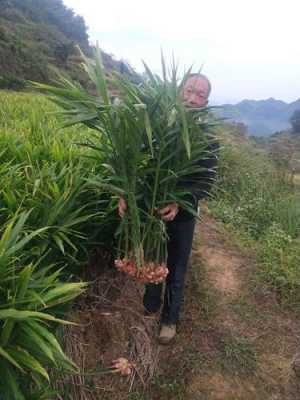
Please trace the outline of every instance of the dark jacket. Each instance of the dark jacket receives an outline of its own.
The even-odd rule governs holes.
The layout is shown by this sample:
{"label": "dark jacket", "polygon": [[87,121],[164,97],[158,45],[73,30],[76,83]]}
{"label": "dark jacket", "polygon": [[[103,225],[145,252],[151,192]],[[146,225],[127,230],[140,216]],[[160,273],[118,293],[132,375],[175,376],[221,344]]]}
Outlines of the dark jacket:
{"label": "dark jacket", "polygon": [[[211,139],[208,143],[206,148],[207,152],[207,157],[198,161],[196,164],[203,168],[203,171],[186,178],[181,182],[181,186],[185,189],[192,194],[186,196],[185,200],[190,202],[194,210],[197,211],[198,201],[208,197],[210,193],[213,184],[216,178],[217,170],[219,147],[219,142],[215,139]],[[188,220],[194,217],[191,213],[181,207],[180,207],[179,211],[175,218],[176,221]]]}

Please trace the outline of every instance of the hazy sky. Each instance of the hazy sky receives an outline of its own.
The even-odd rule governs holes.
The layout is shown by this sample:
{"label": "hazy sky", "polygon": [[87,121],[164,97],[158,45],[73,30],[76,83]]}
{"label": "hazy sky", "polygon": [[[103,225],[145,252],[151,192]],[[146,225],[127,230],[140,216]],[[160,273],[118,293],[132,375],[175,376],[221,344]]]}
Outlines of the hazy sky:
{"label": "hazy sky", "polygon": [[63,0],[66,5],[84,17],[89,29],[90,40],[93,44],[97,39],[102,49],[128,61],[138,71],[143,71],[141,58],[155,71],[160,72],[160,48],[162,48],[168,60],[173,52],[183,66],[195,65],[195,72],[203,65],[202,71],[210,78],[213,88],[211,96],[211,102],[235,102],[245,98],[262,99],[273,97],[290,102],[300,98],[300,0],[198,0],[194,1],[190,0],[150,0],[146,1],[138,0],[101,1],[91,0]]}

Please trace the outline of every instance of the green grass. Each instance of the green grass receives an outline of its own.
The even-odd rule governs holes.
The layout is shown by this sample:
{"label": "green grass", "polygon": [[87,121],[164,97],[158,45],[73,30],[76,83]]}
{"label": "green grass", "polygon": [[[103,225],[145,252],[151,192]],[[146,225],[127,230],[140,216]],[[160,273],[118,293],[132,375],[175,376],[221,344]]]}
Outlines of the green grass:
{"label": "green grass", "polygon": [[234,139],[227,141],[221,153],[219,179],[214,199],[210,205],[213,215],[220,220],[245,243],[256,249],[260,266],[258,270],[258,282],[276,290],[280,300],[286,304],[298,309],[300,305],[300,277],[299,272],[300,248],[299,244],[300,232],[300,191],[297,185],[293,186],[282,178],[282,174],[269,159],[266,151],[258,150],[249,142],[245,140],[236,147]]}
{"label": "green grass", "polygon": [[223,339],[221,343],[221,359],[220,361],[223,368],[229,373],[233,375],[248,375],[254,372],[257,366],[258,359],[257,353],[253,344],[246,338],[229,336]]}
{"label": "green grass", "polygon": [[[0,91],[1,108],[0,113],[0,219],[1,223],[0,234],[0,392],[5,394],[5,400],[16,399],[53,398],[48,375],[51,369],[57,369],[61,375],[75,368],[63,354],[55,336],[57,323],[53,317],[63,318],[67,310],[67,304],[84,291],[85,285],[79,282],[80,277],[75,275],[88,261],[89,250],[101,242],[112,243],[113,209],[110,205],[110,198],[101,191],[87,184],[87,180],[100,173],[98,160],[90,150],[77,144],[86,140],[89,134],[88,128],[79,127],[62,130],[59,122],[53,113],[58,110],[41,95]],[[105,226],[104,221],[111,227],[107,230]]]}
{"label": "green grass", "polygon": [[258,316],[258,312],[255,306],[256,305],[251,304],[251,301],[247,299],[247,296],[241,296],[237,299],[239,300],[235,300],[230,304],[230,308],[241,318],[246,321],[256,319]]}
{"label": "green grass", "polygon": [[[201,256],[194,253],[192,257],[190,268],[191,273],[193,278],[190,283],[191,286],[189,290],[196,294],[193,298],[199,308],[200,313],[202,318],[208,321],[213,321],[217,311],[216,306],[220,294],[217,290],[206,278],[204,270],[202,263]],[[194,245],[197,246],[197,243]]]}

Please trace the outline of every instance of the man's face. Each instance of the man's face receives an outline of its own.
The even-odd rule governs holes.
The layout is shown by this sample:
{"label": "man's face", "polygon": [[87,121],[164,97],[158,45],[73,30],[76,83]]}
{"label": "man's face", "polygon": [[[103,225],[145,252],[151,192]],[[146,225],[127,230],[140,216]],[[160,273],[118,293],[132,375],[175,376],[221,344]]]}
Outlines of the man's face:
{"label": "man's face", "polygon": [[208,102],[209,92],[209,85],[206,79],[200,76],[191,76],[186,82],[183,88],[182,92],[182,96],[186,107],[191,108],[200,108],[206,106]]}

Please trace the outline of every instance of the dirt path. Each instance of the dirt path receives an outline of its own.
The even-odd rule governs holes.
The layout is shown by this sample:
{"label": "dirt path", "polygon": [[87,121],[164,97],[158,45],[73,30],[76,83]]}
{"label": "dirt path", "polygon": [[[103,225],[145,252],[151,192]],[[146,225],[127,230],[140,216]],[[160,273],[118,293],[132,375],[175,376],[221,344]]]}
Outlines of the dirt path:
{"label": "dirt path", "polygon": [[[186,286],[185,303],[175,342],[168,346],[159,346],[156,340],[158,329],[157,320],[143,316],[142,299],[143,287],[113,270],[95,280],[94,284],[79,306],[76,315],[81,325],[73,327],[69,335],[69,354],[90,376],[80,377],[71,385],[75,394],[68,398],[84,400],[228,400],[300,400],[300,364],[297,360],[300,349],[300,320],[298,316],[279,307],[272,291],[265,290],[256,281],[257,265],[253,251],[241,248],[234,244],[228,232],[210,216],[204,215],[201,223],[197,226]],[[114,374],[101,373],[118,356],[126,356],[135,363],[135,375],[128,379]],[[143,376],[149,376],[145,386],[141,384]],[[96,271],[102,261],[97,259]]]}
{"label": "dirt path", "polygon": [[204,216],[203,220],[196,230],[190,273],[188,278],[186,302],[178,337],[172,347],[160,349],[160,371],[151,389],[143,399],[225,400],[293,400],[300,399],[300,380],[297,376],[294,365],[300,350],[300,322],[296,315],[281,309],[276,302],[273,294],[255,285],[255,274],[257,267],[254,256],[250,251],[242,250],[229,241],[228,235],[216,221],[208,216]]}

